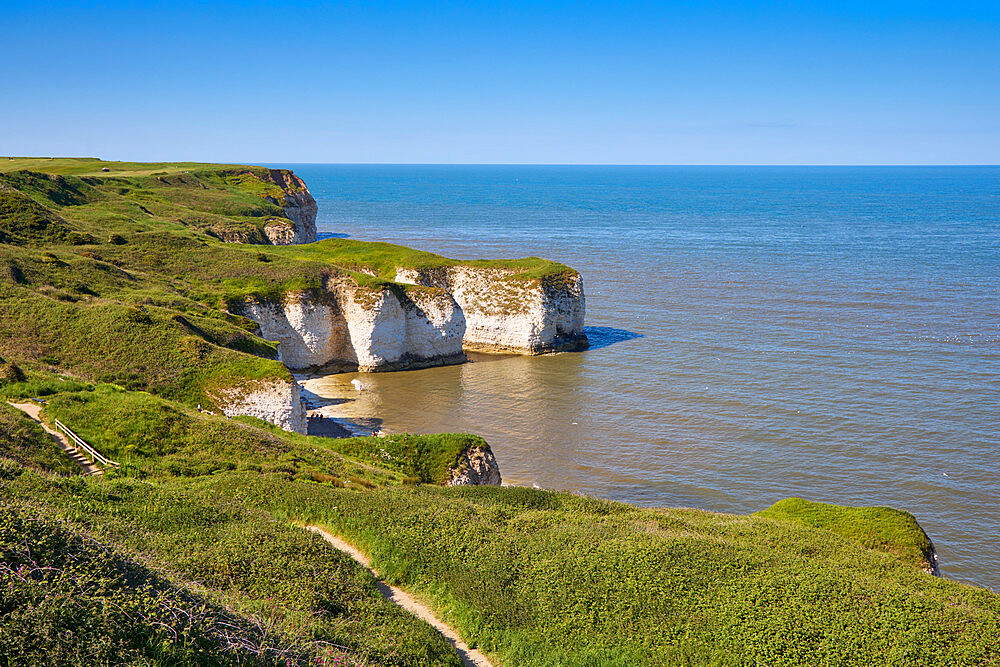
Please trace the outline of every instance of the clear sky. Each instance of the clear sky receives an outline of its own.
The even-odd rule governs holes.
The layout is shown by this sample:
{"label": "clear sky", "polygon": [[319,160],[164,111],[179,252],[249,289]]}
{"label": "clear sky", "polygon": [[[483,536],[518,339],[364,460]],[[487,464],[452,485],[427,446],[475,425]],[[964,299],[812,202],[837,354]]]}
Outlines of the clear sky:
{"label": "clear sky", "polygon": [[0,0],[0,155],[93,155],[107,159],[281,162],[726,164],[1000,164],[1000,2],[839,0],[835,2],[521,3],[226,3],[13,2]]}

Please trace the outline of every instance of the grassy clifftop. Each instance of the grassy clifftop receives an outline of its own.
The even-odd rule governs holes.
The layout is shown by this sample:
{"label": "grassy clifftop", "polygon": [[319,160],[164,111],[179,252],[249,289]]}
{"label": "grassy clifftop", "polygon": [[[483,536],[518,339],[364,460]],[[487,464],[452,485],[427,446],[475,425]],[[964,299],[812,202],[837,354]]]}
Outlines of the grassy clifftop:
{"label": "grassy clifftop", "polygon": [[[95,158],[25,157],[0,158],[0,173],[25,170],[57,175],[96,176],[111,174],[118,176],[139,176],[162,172],[170,174],[206,170],[231,169],[235,165],[212,163],[182,162],[135,162],[107,161]],[[110,170],[104,173],[103,169]]]}
{"label": "grassy clifftop", "polygon": [[[193,165],[193,169],[177,165],[104,172],[88,167],[90,160],[74,169],[72,160],[53,161],[56,171],[10,170],[0,171],[0,190],[22,195],[54,213],[63,212],[74,223],[68,226],[85,233],[98,230],[105,239],[111,231],[119,233],[178,225],[209,234],[221,239],[263,244],[269,243],[263,229],[269,223],[287,219],[282,208],[287,192],[275,182],[269,169],[229,165]],[[45,170],[48,165],[43,160],[37,167]],[[22,198],[21,207],[30,206]],[[17,202],[6,207],[10,212]]]}
{"label": "grassy clifftop", "polygon": [[387,281],[395,280],[398,269],[431,270],[465,266],[499,270],[510,274],[510,279],[539,279],[567,274],[576,274],[575,270],[560,263],[535,257],[509,260],[454,260],[439,255],[402,246],[381,242],[365,242],[347,239],[327,239],[309,245],[284,247],[276,250],[282,255],[327,262],[348,269],[374,273],[377,277]]}
{"label": "grassy clifftop", "polygon": [[778,502],[769,508],[757,513],[758,516],[785,521],[833,532],[870,549],[890,552],[926,570],[935,570],[933,544],[911,514],[888,507],[847,507],[825,503],[814,502],[798,498],[790,498]]}
{"label": "grassy clifftop", "polygon": [[[135,389],[146,389],[189,404],[213,405],[213,395],[229,384],[266,379],[288,380],[274,345],[254,335],[255,323],[224,312],[226,305],[248,298],[279,301],[285,293],[319,289],[331,276],[340,276],[368,289],[418,289],[392,285],[396,267],[431,268],[461,264],[436,255],[387,244],[339,240],[284,247],[223,242],[223,238],[265,244],[262,228],[283,215],[282,198],[297,187],[295,179],[276,181],[269,169],[229,165],[110,163],[89,159],[19,159],[0,163],[0,353],[37,370],[59,370],[90,381],[114,382]],[[523,260],[486,260],[462,263],[514,271],[513,279],[545,279],[575,271],[557,263],[530,257]]]}

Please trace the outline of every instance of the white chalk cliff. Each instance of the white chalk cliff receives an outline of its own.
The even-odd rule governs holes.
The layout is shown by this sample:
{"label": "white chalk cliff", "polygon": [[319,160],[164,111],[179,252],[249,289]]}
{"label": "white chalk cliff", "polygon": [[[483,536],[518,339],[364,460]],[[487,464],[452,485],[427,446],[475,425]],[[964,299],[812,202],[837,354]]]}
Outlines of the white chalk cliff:
{"label": "white chalk cliff", "polygon": [[466,327],[463,342],[465,350],[537,354],[555,351],[584,349],[588,344],[583,332],[585,305],[582,278],[576,273],[545,279],[530,280],[514,278],[517,270],[488,267],[459,265],[450,267],[420,270],[397,267],[395,282],[441,288],[448,292],[465,313]]}
{"label": "white chalk cliff", "polygon": [[441,290],[413,288],[405,289],[400,286],[361,287],[348,278],[330,278],[322,290],[286,294],[281,303],[249,298],[233,311],[257,321],[262,337],[278,342],[281,361],[292,370],[332,366],[367,371],[407,369],[461,362],[466,359],[461,345],[466,323],[462,311],[448,294]]}
{"label": "white chalk cliff", "polygon": [[575,272],[550,282],[512,278],[513,270],[459,266],[422,273],[409,269],[397,269],[396,282],[363,287],[347,276],[328,277],[323,289],[286,294],[280,302],[250,297],[231,309],[256,321],[263,338],[278,342],[282,362],[292,370],[325,367],[367,371],[396,370],[464,362],[464,350],[532,354],[587,347],[583,327],[585,308],[582,280]]}
{"label": "white chalk cliff", "polygon": [[300,397],[298,384],[294,381],[270,380],[260,380],[239,388],[229,388],[220,390],[213,396],[226,416],[235,416],[242,415],[260,418],[287,430],[303,434],[307,433],[307,422],[305,409]]}

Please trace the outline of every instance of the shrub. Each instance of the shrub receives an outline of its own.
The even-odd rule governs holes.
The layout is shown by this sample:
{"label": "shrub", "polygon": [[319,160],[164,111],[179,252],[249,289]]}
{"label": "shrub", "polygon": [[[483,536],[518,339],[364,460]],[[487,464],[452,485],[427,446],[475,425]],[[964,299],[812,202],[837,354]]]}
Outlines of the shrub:
{"label": "shrub", "polygon": [[0,386],[12,383],[24,382],[27,378],[21,368],[12,362],[6,362],[0,357]]}
{"label": "shrub", "polygon": [[97,237],[89,233],[79,232],[69,232],[67,238],[67,242],[74,246],[85,245],[93,245],[98,243]]}

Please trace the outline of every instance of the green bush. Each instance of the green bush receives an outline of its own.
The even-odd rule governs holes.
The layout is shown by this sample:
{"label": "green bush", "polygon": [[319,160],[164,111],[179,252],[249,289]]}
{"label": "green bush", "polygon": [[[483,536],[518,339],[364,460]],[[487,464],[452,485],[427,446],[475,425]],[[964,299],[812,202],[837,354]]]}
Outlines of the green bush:
{"label": "green bush", "polygon": [[9,363],[0,358],[0,387],[9,384],[23,382],[26,380],[26,376],[20,367],[13,363]]}

